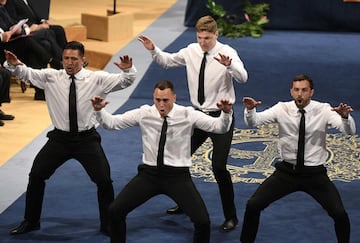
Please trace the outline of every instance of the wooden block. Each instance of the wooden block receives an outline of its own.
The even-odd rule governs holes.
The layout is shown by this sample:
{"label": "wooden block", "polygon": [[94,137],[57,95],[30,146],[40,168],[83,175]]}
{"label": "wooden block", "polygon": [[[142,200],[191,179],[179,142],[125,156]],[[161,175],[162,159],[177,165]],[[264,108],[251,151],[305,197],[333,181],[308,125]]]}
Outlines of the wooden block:
{"label": "wooden block", "polygon": [[68,41],[83,41],[87,39],[87,30],[86,26],[82,25],[75,25],[71,26],[68,26],[64,28],[66,36]]}
{"label": "wooden block", "polygon": [[133,14],[129,13],[120,13],[122,12],[106,16],[82,13],[81,16],[81,23],[87,27],[87,39],[94,39],[104,41],[115,41],[120,40],[126,38],[131,38],[133,35],[133,23],[134,21]]}
{"label": "wooden block", "polygon": [[97,51],[87,49],[85,52],[85,57],[86,59],[89,63],[88,69],[96,70],[100,70],[104,69],[106,65],[110,60],[112,57],[112,55],[110,54],[105,53]]}

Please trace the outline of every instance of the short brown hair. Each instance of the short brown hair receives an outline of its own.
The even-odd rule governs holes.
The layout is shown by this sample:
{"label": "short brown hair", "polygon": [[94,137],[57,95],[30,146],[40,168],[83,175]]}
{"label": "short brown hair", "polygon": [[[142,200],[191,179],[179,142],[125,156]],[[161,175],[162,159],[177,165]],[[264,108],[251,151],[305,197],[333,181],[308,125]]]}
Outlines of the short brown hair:
{"label": "short brown hair", "polygon": [[83,44],[77,41],[70,41],[69,43],[68,41],[63,49],[66,50],[70,49],[71,50],[78,50],[80,55],[81,56],[83,57],[85,53],[85,49]]}
{"label": "short brown hair", "polygon": [[174,87],[172,82],[167,80],[162,80],[158,82],[157,82],[154,87],[154,90],[158,88],[158,89],[163,90],[167,89],[168,87],[174,94]]}
{"label": "short brown hair", "polygon": [[202,16],[197,22],[195,26],[196,33],[197,32],[202,32],[204,31],[214,33],[218,30],[216,21],[215,21],[213,17],[209,16]]}
{"label": "short brown hair", "polygon": [[298,74],[300,75],[296,75],[292,80],[292,85],[293,87],[293,83],[299,81],[305,81],[305,80],[309,82],[310,88],[310,89],[314,89],[314,87],[313,80],[308,76],[304,74]]}

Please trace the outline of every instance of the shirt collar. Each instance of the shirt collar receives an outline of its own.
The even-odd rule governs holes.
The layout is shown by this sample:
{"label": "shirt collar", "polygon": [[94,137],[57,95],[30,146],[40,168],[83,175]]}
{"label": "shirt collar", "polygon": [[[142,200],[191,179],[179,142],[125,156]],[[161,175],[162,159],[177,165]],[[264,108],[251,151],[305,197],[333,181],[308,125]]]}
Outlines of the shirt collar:
{"label": "shirt collar", "polygon": [[[212,56],[217,54],[217,51],[219,47],[219,43],[217,40],[216,43],[214,47],[208,51],[207,50],[208,55],[206,56]],[[201,48],[199,44],[198,45],[199,51],[203,54],[204,52]]]}
{"label": "shirt collar", "polygon": [[177,106],[178,105],[174,103],[173,106],[173,107],[170,111],[167,116],[168,117],[170,118],[174,116],[175,110]]}
{"label": "shirt collar", "polygon": [[[310,111],[314,106],[314,103],[311,99],[309,103],[309,104],[302,109],[305,110],[306,113]],[[298,112],[299,109],[296,105],[294,100],[291,104],[292,104],[291,108],[294,112]]]}
{"label": "shirt collar", "polygon": [[214,47],[208,51],[208,55],[213,56],[217,55],[218,53],[219,47],[219,43],[217,40],[216,43]]}
{"label": "shirt collar", "polygon": [[[169,118],[173,117],[175,112],[174,110],[175,110],[178,105],[174,103],[173,107],[169,113],[168,113],[166,117]],[[157,109],[156,108],[155,103],[153,106],[157,113],[159,118],[162,118]]]}
{"label": "shirt collar", "polygon": [[[76,80],[81,80],[85,78],[86,76],[86,72],[84,68],[83,67],[80,71],[73,75],[74,76]],[[69,80],[71,77],[71,75],[66,74],[69,76]]]}

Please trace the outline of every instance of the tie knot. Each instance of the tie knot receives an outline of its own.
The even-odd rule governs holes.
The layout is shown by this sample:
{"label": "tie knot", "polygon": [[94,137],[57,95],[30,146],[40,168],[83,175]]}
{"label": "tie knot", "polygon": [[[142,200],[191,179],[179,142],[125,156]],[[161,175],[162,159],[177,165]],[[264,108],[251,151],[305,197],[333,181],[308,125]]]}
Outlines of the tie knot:
{"label": "tie knot", "polygon": [[305,110],[303,109],[299,109],[299,111],[303,116],[305,114]]}
{"label": "tie knot", "polygon": [[75,76],[74,75],[70,75],[70,79],[73,80],[75,80]]}

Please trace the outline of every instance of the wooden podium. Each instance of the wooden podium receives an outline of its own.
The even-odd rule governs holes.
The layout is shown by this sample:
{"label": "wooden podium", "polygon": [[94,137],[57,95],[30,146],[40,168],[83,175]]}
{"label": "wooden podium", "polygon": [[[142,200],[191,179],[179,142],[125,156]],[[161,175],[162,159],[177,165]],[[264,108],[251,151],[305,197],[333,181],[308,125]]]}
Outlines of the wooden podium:
{"label": "wooden podium", "polygon": [[129,13],[124,13],[120,12],[114,14],[109,10],[106,16],[90,14],[82,13],[81,16],[81,24],[87,27],[87,39],[94,39],[109,42],[131,37],[133,36],[133,25],[134,19],[133,14]]}

